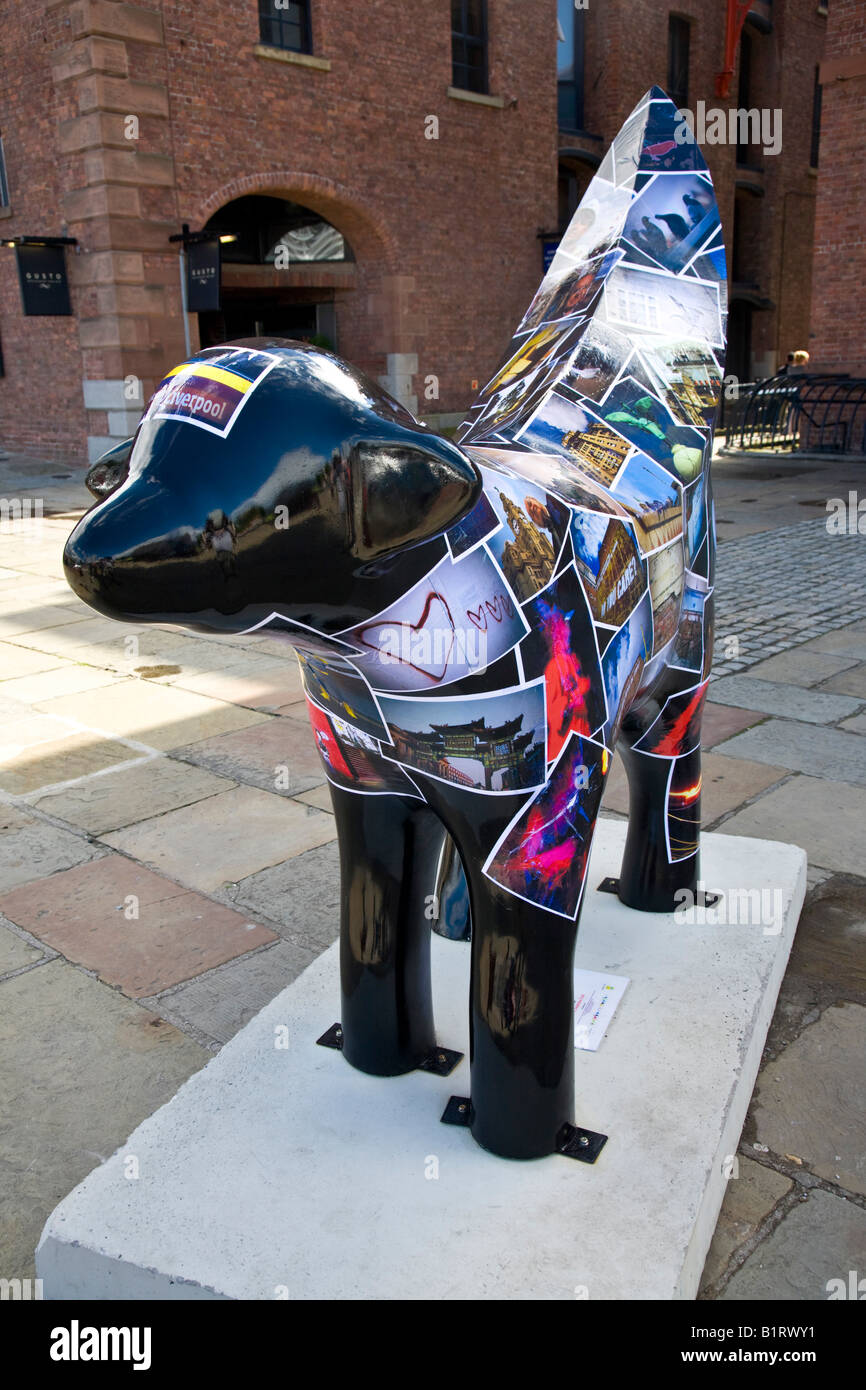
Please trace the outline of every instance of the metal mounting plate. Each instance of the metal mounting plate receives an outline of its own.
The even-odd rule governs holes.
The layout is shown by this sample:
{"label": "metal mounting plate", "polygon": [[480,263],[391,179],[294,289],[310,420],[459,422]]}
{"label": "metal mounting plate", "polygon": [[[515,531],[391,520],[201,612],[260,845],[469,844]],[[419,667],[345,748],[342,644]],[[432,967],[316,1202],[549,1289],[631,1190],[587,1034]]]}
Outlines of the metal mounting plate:
{"label": "metal mounting plate", "polygon": [[469,1097],[451,1096],[441,1118],[441,1123],[463,1126],[469,1126],[471,1122],[471,1102]]}
{"label": "metal mounting plate", "polygon": [[557,1134],[555,1151],[565,1156],[589,1164],[594,1164],[607,1141],[608,1136],[565,1123]]}

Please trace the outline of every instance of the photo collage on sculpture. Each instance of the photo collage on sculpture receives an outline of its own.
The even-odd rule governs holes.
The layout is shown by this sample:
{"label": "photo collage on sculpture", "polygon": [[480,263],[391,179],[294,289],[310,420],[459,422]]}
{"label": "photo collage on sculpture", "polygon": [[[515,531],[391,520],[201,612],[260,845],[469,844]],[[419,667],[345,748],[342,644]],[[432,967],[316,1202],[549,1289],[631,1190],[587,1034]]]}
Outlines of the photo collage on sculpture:
{"label": "photo collage on sculpture", "polygon": [[664,673],[668,697],[634,750],[668,762],[668,854],[672,862],[696,853],[700,809],[699,728],[711,657],[705,622],[712,586],[712,519],[708,480],[713,421],[723,382],[726,303],[724,259],[716,200],[700,150],[674,140],[675,109],[656,89],[621,132],[593,179],[495,376],[481,392],[456,438],[479,472],[484,488],[472,510],[445,533],[446,552],[426,577],[379,614],[338,634],[339,658],[300,657],[312,722],[331,782],[353,791],[423,796],[426,779],[478,797],[519,798],[519,805],[484,862],[484,873],[504,890],[557,915],[573,918],[579,909],[591,837],[612,752],[624,715]]}

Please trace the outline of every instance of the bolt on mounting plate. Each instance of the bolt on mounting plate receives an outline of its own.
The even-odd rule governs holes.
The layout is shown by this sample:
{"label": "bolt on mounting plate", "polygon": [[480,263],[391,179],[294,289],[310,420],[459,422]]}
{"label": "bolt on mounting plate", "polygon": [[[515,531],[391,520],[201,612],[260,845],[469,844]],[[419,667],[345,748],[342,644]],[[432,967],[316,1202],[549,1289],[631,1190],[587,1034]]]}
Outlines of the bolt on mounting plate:
{"label": "bolt on mounting plate", "polygon": [[460,1126],[469,1126],[471,1122],[471,1102],[469,1097],[451,1096],[445,1110],[440,1118],[442,1123]]}
{"label": "bolt on mounting plate", "polygon": [[555,1152],[588,1164],[594,1164],[607,1141],[608,1136],[565,1123],[557,1133]]}

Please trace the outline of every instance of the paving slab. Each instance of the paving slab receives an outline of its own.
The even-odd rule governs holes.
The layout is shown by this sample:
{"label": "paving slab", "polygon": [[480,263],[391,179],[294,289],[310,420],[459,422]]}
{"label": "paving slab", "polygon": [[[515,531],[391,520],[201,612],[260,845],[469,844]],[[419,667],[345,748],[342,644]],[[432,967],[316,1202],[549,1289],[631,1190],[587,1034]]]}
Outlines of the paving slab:
{"label": "paving slab", "polygon": [[240,669],[229,671],[211,671],[190,675],[183,673],[172,678],[170,682],[173,686],[252,708],[272,710],[304,699],[303,687],[296,661],[276,666],[270,666],[252,673]]}
{"label": "paving slab", "polygon": [[25,601],[16,612],[0,613],[0,638],[8,639],[15,636],[82,622],[82,613],[72,606],[50,605],[38,605],[28,606]]}
{"label": "paving slab", "polygon": [[810,641],[805,645],[811,650],[849,656],[860,662],[866,661],[866,633],[860,624],[832,631]]}
{"label": "paving slab", "polygon": [[158,678],[172,684],[182,677],[192,677],[208,673],[229,673],[239,675],[255,675],[274,666],[273,659],[251,651],[236,637],[229,634],[222,638],[217,634],[199,634],[181,631],[170,631],[156,627],[143,630],[139,639],[139,649],[143,661],[154,664],[153,657],[168,654],[168,647],[160,647],[166,638],[170,640],[172,664],[179,664],[181,670]]}
{"label": "paving slab", "polygon": [[0,1209],[0,1246],[3,1252],[3,1272],[8,1278],[33,1276],[33,1253],[46,1217],[62,1196],[126,1138],[132,1128],[164,1101],[211,1055],[171,1025],[75,968],[57,959],[0,983],[0,1044],[4,1060],[0,1073],[0,1169],[4,1177]]}
{"label": "paving slab", "polygon": [[2,692],[2,685],[0,685],[0,724],[18,723],[29,716],[30,712],[29,708],[20,702],[4,696]]}
{"label": "paving slab", "polygon": [[759,722],[763,716],[759,712],[727,706],[714,700],[713,695],[713,685],[711,684],[702,719],[701,736],[702,747],[706,749]]}
{"label": "paving slab", "polygon": [[752,1108],[756,1138],[777,1155],[795,1155],[816,1175],[859,1195],[866,1195],[866,1029],[866,1007],[847,1002],[828,1009],[761,1072]]}
{"label": "paving slab", "polygon": [[861,734],[866,733],[866,713],[864,713],[845,720],[840,723],[839,727],[843,730]]}
{"label": "paving slab", "polygon": [[814,777],[795,777],[782,786],[770,791],[753,805],[742,809],[724,823],[721,829],[724,834],[777,836],[780,840],[801,845],[807,852],[810,862],[834,871],[862,875],[866,866],[866,851],[863,828],[866,823],[866,789],[841,782],[830,782]]}
{"label": "paving slab", "polygon": [[266,716],[187,692],[140,680],[125,680],[96,692],[61,697],[40,702],[37,708],[44,713],[78,721],[92,729],[135,739],[161,751],[168,751],[179,746],[264,721]]}
{"label": "paving slab", "polygon": [[229,898],[241,911],[247,911],[254,917],[259,914],[278,926],[283,937],[318,954],[336,940],[339,932],[341,895],[339,850],[335,840],[243,879],[230,889]]}
{"label": "paving slab", "polygon": [[[361,1075],[314,1040],[339,1016],[338,947],[332,947],[224,1046],[205,1071],[133,1134],[122,1152],[138,1154],[142,1178],[134,1185],[124,1180],[121,1154],[94,1173],[50,1216],[36,1258],[46,1297],[142,1299],[206,1296],[270,1300],[282,1284],[295,1299],[573,1299],[581,1285],[591,1298],[694,1298],[726,1185],[721,1162],[736,1146],[805,885],[805,858],[796,850],[743,839],[735,846],[712,834],[703,841],[706,873],[726,891],[740,883],[787,882],[785,929],[773,937],[745,924],[684,927],[671,915],[635,913],[593,887],[582,927],[577,963],[590,969],[616,968],[632,981],[598,1052],[576,1054],[578,1113],[581,1123],[610,1137],[592,1168],[554,1156],[532,1163],[507,1162],[480,1149],[466,1130],[438,1122],[450,1094],[467,1094],[467,1060],[448,1078],[421,1072],[388,1078]],[[452,1047],[468,1048],[469,949],[435,936],[431,947],[438,1035]],[[617,870],[626,834],[623,823],[599,825],[588,883]],[[425,1180],[433,1156],[438,1160],[438,1181]]]}
{"label": "paving slab", "polygon": [[716,752],[783,767],[818,778],[860,785],[866,784],[866,741],[853,733],[792,720],[770,719],[716,746]]}
{"label": "paving slab", "polygon": [[62,542],[59,536],[44,545],[35,545],[31,539],[15,541],[4,537],[4,559],[6,564],[35,579],[64,579],[62,560]]}
{"label": "paving slab", "polygon": [[846,696],[831,694],[794,685],[756,678],[751,674],[727,676],[712,683],[714,697],[728,704],[757,710],[780,717],[820,724],[830,724],[856,713],[861,702]]}
{"label": "paving slab", "polygon": [[54,669],[60,669],[61,664],[55,655],[31,649],[31,648],[0,641],[0,682]]}
{"label": "paving slab", "polygon": [[0,863],[2,867],[2,886],[5,891],[29,883],[99,856],[103,851],[98,847],[91,845],[80,835],[29,816],[14,808],[0,803]]}
{"label": "paving slab", "polygon": [[146,756],[124,742],[95,734],[74,732],[62,739],[40,743],[0,764],[0,788],[13,795],[22,796],[32,795],[42,789],[83,777],[88,777],[105,769]]}
{"label": "paving slab", "polygon": [[152,1010],[184,1030],[194,1028],[214,1040],[224,1044],[316,959],[316,953],[293,942],[282,941],[275,945],[230,963],[169,993],[142,1001]]}
{"label": "paving slab", "polygon": [[866,702],[866,663],[861,663],[825,681],[821,687],[822,691],[830,691],[853,697]]}
{"label": "paving slab", "polygon": [[[277,938],[273,932],[252,922],[250,918],[192,892],[120,856],[111,855],[0,896],[0,909],[9,919],[78,964],[97,973],[101,979],[135,998],[157,993]],[[126,911],[137,911],[137,916],[127,920]]]}
{"label": "paving slab", "polygon": [[720,1295],[721,1301],[764,1300],[803,1301],[827,1301],[834,1288],[830,1280],[842,1279],[847,1287],[850,1270],[861,1271],[866,1267],[866,1211],[845,1199],[820,1190],[812,1190],[804,1201],[793,1208],[778,1226],[747,1259]]}
{"label": "paving slab", "polygon": [[311,790],[297,795],[296,799],[302,803],[314,806],[333,814],[333,805],[330,793],[330,785],[326,780],[322,785]]}
{"label": "paving slab", "polygon": [[231,778],[283,796],[293,796],[322,784],[326,780],[323,765],[308,722],[303,726],[282,718],[272,718],[266,723],[195,743],[175,750],[173,756],[209,769],[225,778]]}
{"label": "paving slab", "polygon": [[749,676],[799,686],[810,687],[820,683],[857,664],[855,658],[799,647],[778,654],[749,668]]}
{"label": "paving slab", "polygon": [[48,578],[44,579],[37,579],[27,576],[19,575],[17,584],[0,592],[0,612],[6,612],[16,607],[20,608],[25,599],[28,604],[39,598],[45,603],[58,603],[63,607],[69,602],[78,603],[65,581],[59,581]]}
{"label": "paving slab", "polygon": [[304,723],[309,729],[310,725],[309,713],[305,695],[300,700],[277,708],[272,713],[297,723]]}
{"label": "paving slab", "polygon": [[5,926],[0,926],[0,976],[22,969],[46,958],[46,953]]}
{"label": "paving slab", "polygon": [[[801,916],[794,948],[791,954],[765,1047],[765,1064],[782,1056],[787,1048],[830,1007],[846,1001],[866,1006],[866,879],[828,873],[823,885],[809,895]],[[749,1141],[755,1141],[754,1120],[750,1113],[745,1136]]]}
{"label": "paving slab", "polygon": [[336,837],[334,817],[288,799],[246,785],[102,837],[106,843],[191,887],[210,892],[227,882],[235,882]]}
{"label": "paving slab", "polygon": [[88,778],[71,787],[32,798],[30,803],[46,813],[98,834],[156,816],[233,788],[235,783],[197,767],[162,756],[141,758],[135,765]]}
{"label": "paving slab", "polygon": [[115,674],[99,668],[76,664],[66,663],[50,670],[6,680],[1,688],[3,694],[29,704],[34,704],[57,696],[75,694],[113,684],[119,677]]}
{"label": "paving slab", "polygon": [[789,972],[841,993],[866,1005],[866,880],[838,876],[830,879],[804,910],[789,963]]}
{"label": "paving slab", "polygon": [[778,1203],[792,1189],[792,1182],[771,1168],[740,1155],[732,1155],[725,1171],[730,1173],[719,1218],[704,1268],[702,1279],[702,1289],[714,1283],[726,1272],[731,1257],[758,1228]]}
{"label": "paving slab", "polygon": [[26,647],[63,658],[81,661],[89,661],[106,666],[120,664],[125,667],[130,660],[127,644],[127,637],[136,636],[140,643],[145,637],[147,629],[97,616],[82,604],[79,608],[84,620],[71,625],[31,632],[15,636],[15,646]]}
{"label": "paving slab", "polygon": [[722,816],[774,785],[789,774],[785,769],[710,753],[703,753],[701,794],[702,822],[705,826],[712,825]]}
{"label": "paving slab", "polygon": [[36,746],[66,738],[77,731],[68,721],[40,713],[29,714],[25,706],[24,716],[13,722],[6,722],[0,726],[0,762],[5,762]]}

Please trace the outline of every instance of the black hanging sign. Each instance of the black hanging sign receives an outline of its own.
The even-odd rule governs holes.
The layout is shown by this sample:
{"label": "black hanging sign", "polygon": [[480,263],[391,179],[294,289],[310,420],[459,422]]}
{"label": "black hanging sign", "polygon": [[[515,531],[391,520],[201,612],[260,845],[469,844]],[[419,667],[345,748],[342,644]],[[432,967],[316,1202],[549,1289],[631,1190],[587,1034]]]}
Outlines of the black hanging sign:
{"label": "black hanging sign", "polygon": [[70,316],[72,312],[70,301],[64,246],[45,244],[16,244],[16,251],[23,310],[25,316]]}
{"label": "black hanging sign", "polygon": [[220,243],[218,237],[190,241],[187,247],[187,308],[189,313],[216,310],[220,309]]}

